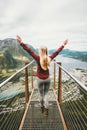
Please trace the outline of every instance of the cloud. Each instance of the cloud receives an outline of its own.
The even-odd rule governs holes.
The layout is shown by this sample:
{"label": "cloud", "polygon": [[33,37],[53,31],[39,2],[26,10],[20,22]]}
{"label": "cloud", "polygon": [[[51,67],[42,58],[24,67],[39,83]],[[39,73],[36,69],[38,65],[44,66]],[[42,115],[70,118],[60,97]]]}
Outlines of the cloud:
{"label": "cloud", "polygon": [[[34,0],[13,0],[15,1],[9,0],[1,0],[0,3],[0,39],[3,39],[7,37],[14,37],[18,34],[22,36],[25,42],[33,43],[34,45],[39,47],[41,44],[46,43],[49,47],[53,48],[54,46],[57,47],[57,43],[62,42],[65,38],[69,38],[69,39],[71,43],[77,41],[81,43],[81,41],[87,42],[86,32],[87,28],[87,19],[86,15],[87,10],[86,6],[87,4],[87,0],[64,0],[66,1],[60,0]],[[73,44],[71,45],[75,47]]]}

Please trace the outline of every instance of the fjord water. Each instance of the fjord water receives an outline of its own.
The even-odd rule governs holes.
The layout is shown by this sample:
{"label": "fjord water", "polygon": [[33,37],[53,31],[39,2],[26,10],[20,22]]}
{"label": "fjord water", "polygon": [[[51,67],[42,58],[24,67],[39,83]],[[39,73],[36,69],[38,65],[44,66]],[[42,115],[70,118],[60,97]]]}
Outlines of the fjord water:
{"label": "fjord water", "polygon": [[[87,62],[84,62],[80,60],[72,58],[67,57],[60,55],[59,55],[55,58],[57,62],[61,62],[63,67],[70,72],[71,71],[74,69],[78,68],[81,69],[87,70]],[[53,70],[51,66],[50,68],[51,72]]]}

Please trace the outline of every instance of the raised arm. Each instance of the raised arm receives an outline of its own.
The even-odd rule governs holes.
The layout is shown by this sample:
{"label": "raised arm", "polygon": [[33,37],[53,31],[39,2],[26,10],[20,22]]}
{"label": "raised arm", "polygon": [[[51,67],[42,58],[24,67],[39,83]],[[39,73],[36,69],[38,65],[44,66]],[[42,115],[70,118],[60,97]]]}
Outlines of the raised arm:
{"label": "raised arm", "polygon": [[32,51],[26,44],[24,44],[21,37],[17,35],[17,39],[22,47],[32,56],[35,60],[37,60],[39,56]]}
{"label": "raised arm", "polygon": [[48,56],[52,59],[51,60],[57,56],[63,49],[68,42],[68,40],[65,40],[61,46],[53,53],[52,54],[52,55]]}

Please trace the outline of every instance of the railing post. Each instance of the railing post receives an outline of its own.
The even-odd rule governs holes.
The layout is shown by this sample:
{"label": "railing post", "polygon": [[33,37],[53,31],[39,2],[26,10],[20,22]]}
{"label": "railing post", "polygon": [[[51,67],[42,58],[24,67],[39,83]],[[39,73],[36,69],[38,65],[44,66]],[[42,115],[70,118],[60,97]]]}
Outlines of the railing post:
{"label": "railing post", "polygon": [[[29,100],[29,96],[28,83],[28,67],[26,67],[25,70],[25,98],[27,104]],[[26,61],[25,65],[29,64],[27,63]]]}
{"label": "railing post", "polygon": [[[58,102],[60,103],[62,100],[62,70],[59,66],[59,77],[58,81],[59,79],[58,86]],[[61,62],[56,62],[60,65],[61,65]]]}
{"label": "railing post", "polygon": [[55,63],[56,60],[54,58],[54,89],[56,89],[56,61]]}
{"label": "railing post", "polygon": [[31,70],[31,78],[32,88],[33,90],[33,65],[32,63]]}

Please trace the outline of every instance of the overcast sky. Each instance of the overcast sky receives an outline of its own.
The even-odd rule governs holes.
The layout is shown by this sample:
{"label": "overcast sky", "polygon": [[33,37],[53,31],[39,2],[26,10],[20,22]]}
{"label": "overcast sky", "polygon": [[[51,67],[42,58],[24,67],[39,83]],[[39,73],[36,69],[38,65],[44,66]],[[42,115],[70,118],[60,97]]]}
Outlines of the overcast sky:
{"label": "overcast sky", "polygon": [[69,44],[66,47],[66,48],[78,50],[86,50],[87,52],[87,0],[0,0],[0,40],[2,40],[6,38],[16,38],[16,36],[17,34],[21,36],[22,37],[24,42],[27,43],[31,44],[35,47],[37,48],[44,44],[45,45],[46,45],[50,48],[48,49],[56,48],[65,40],[63,39],[67,39],[69,40]]}

